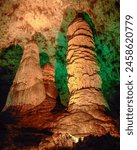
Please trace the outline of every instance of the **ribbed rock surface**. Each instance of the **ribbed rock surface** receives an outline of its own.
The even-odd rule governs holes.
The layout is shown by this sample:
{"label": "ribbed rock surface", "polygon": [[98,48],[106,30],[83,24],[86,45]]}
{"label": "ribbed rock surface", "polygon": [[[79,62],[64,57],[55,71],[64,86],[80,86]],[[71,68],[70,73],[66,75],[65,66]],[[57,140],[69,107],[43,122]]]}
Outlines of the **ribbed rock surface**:
{"label": "ribbed rock surface", "polygon": [[38,105],[45,100],[46,96],[45,92],[45,88],[44,86],[42,73],[39,64],[39,51],[37,46],[34,42],[30,42],[24,47],[22,59],[21,60],[20,65],[17,72],[8,96],[5,108],[4,109],[4,110],[9,107],[12,106],[22,107],[22,111],[21,109],[20,112]]}
{"label": "ribbed rock surface", "polygon": [[[52,114],[52,110],[55,108],[56,104],[56,99],[58,95],[58,92],[55,86],[54,79],[54,70],[53,66],[49,63],[46,63],[41,69],[42,79],[44,87],[44,93],[40,87],[39,90],[45,94],[45,99],[40,103],[34,107],[30,108],[27,110],[21,113],[19,122],[18,126],[27,127],[31,127],[40,129],[49,128],[52,123],[56,117],[56,115]],[[20,108],[17,108],[19,113],[20,109]],[[37,91],[35,91],[35,94],[37,94]],[[37,89],[37,84],[36,87]],[[27,107],[26,104],[25,106]],[[16,117],[15,115],[14,117]]]}
{"label": "ribbed rock surface", "polygon": [[39,146],[40,149],[64,148],[72,148],[74,144],[72,143],[78,143],[80,139],[82,140],[86,137],[90,135],[97,137],[100,137],[104,135],[109,134],[115,137],[120,137],[116,126],[111,117],[107,116],[105,112],[105,108],[107,107],[107,104],[100,89],[101,87],[101,79],[98,73],[99,69],[95,58],[95,54],[93,50],[94,48],[94,44],[92,31],[87,23],[83,19],[78,17],[69,26],[67,34],[68,38],[68,46],[67,55],[66,59],[67,59],[68,83],[70,94],[70,99],[67,111],[69,112],[60,114],[49,126],[54,134],[50,137],[45,137],[41,142]]}
{"label": "ribbed rock surface", "polygon": [[[67,62],[68,79],[68,83],[70,94],[70,99],[68,109],[71,113],[74,113],[71,121],[72,127],[75,123],[76,121],[77,127],[81,128],[79,130],[75,129],[75,132],[70,133],[75,135],[80,134],[91,134],[96,136],[100,136],[110,132],[110,134],[114,135],[117,134],[116,131],[115,127],[112,122],[112,118],[108,117],[105,113],[105,107],[107,107],[107,104],[100,89],[101,89],[101,79],[98,73],[99,70],[94,51],[94,45],[93,34],[91,29],[86,21],[79,17],[72,22],[73,23],[69,26],[67,34],[68,38]],[[78,119],[74,117],[79,116]],[[71,126],[69,129],[70,130]]]}
{"label": "ribbed rock surface", "polygon": [[[100,90],[101,84],[101,80],[98,74],[99,69],[95,57],[95,53],[93,52],[94,44],[92,32],[87,23],[80,18],[78,18],[71,23],[68,30],[68,37],[67,64],[70,98],[68,109],[55,114],[51,111],[54,109],[56,103],[55,101],[57,94],[54,82],[54,70],[50,64],[46,64],[41,70],[39,66],[38,49],[37,45],[32,42],[28,43],[36,33],[42,33],[47,40],[52,42],[51,46],[55,49],[54,40],[60,30],[62,23],[66,22],[66,29],[69,21],[63,22],[66,18],[70,21],[78,11],[85,11],[96,20],[91,9],[96,0],[74,1],[76,0],[51,0],[53,1],[45,0],[14,0],[8,1],[0,0],[0,49],[5,48],[12,44],[19,44],[24,47],[25,45],[23,57],[12,87],[9,94],[7,103],[4,109],[5,110],[10,107],[16,109],[11,109],[14,116],[10,115],[14,122],[8,124],[6,120],[3,131],[5,130],[6,125],[5,140],[4,139],[6,149],[38,149],[42,150],[45,149],[72,148],[74,143],[78,142],[80,138],[83,140],[83,138],[90,135],[99,136],[109,133],[114,137],[118,137],[119,135],[111,117],[110,117],[105,114],[105,110],[107,104]],[[35,147],[35,142],[28,148],[25,147],[26,145],[21,146],[22,142],[26,140],[28,136],[33,136],[36,140],[39,135],[42,138],[36,143],[40,143]],[[101,25],[105,23],[107,19],[102,19],[102,17],[98,14]],[[66,16],[67,9],[74,9],[74,14],[70,11],[70,15]],[[17,110],[23,112],[19,115],[13,113]],[[48,130],[53,134],[47,135],[44,130]],[[27,132],[19,132],[25,128]],[[23,140],[19,137],[25,136]],[[5,136],[1,136],[3,140]],[[20,139],[20,143],[16,140]],[[101,0],[99,3],[102,6]],[[97,15],[99,10],[97,9]],[[6,118],[5,115],[3,120]]]}
{"label": "ribbed rock surface", "polygon": [[44,65],[42,69],[42,73],[45,89],[47,97],[48,96],[54,99],[56,99],[58,94],[57,90],[55,86],[54,74],[54,70],[53,66],[49,63],[48,63]]}
{"label": "ribbed rock surface", "polygon": [[68,82],[68,84],[71,97],[69,103],[69,105],[74,104],[79,106],[86,105],[90,105],[94,104],[107,106],[106,102],[100,90],[101,88],[101,79],[98,73],[99,69],[95,56],[94,49],[94,45],[93,35],[92,31],[89,26],[88,23],[81,18],[76,18],[73,23],[69,26],[67,35],[69,42],[68,40],[67,61]]}

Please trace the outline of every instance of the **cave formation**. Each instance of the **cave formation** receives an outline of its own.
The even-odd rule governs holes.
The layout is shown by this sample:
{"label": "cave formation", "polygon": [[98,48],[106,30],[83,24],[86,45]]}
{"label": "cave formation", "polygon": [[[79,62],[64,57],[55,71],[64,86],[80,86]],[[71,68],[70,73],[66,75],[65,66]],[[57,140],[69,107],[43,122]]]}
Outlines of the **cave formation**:
{"label": "cave formation", "polygon": [[[96,2],[92,1],[79,2],[78,6],[76,1],[72,1],[68,2],[59,0],[55,0],[51,2],[38,0],[32,2],[31,0],[24,1],[20,0],[20,3],[16,1],[9,3],[2,3],[1,17],[6,14],[2,19],[1,23],[2,31],[0,35],[0,48],[3,49],[13,44],[19,44],[22,48],[23,54],[12,85],[8,94],[6,103],[0,115],[0,121],[2,122],[0,126],[0,138],[2,138],[0,144],[0,149],[61,149],[65,148],[70,149],[79,149],[83,147],[92,139],[99,141],[105,140],[111,142],[111,144],[117,147],[113,142],[119,140],[119,131],[117,123],[105,110],[110,108],[101,90],[102,80],[99,74],[100,67],[96,58],[97,53],[94,50],[96,46],[94,35],[94,29],[84,17],[83,12],[87,12],[91,18],[94,18],[93,7]],[[47,52],[45,56],[47,60],[44,63],[40,60],[39,53]],[[44,41],[39,47],[39,38],[44,34]],[[58,32],[61,32],[66,38],[65,43]],[[97,144],[90,147],[85,147],[88,149],[92,148],[96,150]],[[71,17],[69,16],[69,11],[71,11]],[[8,13],[8,8],[13,8],[9,11]],[[57,69],[57,64],[61,71]],[[65,22],[61,22],[63,18]],[[40,36],[36,37],[38,33]],[[42,64],[40,67],[40,61]]]}

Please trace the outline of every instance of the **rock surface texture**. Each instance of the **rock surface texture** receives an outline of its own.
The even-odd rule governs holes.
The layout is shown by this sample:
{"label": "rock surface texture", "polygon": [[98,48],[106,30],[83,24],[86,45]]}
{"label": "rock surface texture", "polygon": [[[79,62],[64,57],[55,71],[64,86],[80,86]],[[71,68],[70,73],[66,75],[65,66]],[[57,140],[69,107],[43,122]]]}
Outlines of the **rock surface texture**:
{"label": "rock surface texture", "polygon": [[53,131],[54,135],[50,139],[46,138],[39,146],[46,148],[47,141],[51,141],[48,143],[49,147],[55,146],[53,147],[73,147],[73,142],[76,143],[81,139],[82,140],[86,137],[90,135],[96,136],[100,136],[108,134],[108,133],[115,137],[119,137],[119,134],[115,125],[112,118],[105,114],[105,108],[108,107],[104,97],[100,89],[101,83],[101,79],[98,73],[99,68],[95,58],[94,47],[93,33],[88,24],[81,18],[76,18],[70,25],[68,29],[67,35],[68,39],[67,61],[68,80],[68,84],[70,93],[70,99],[67,111],[69,112],[60,115],[57,119],[57,124],[52,131]]}
{"label": "rock surface texture", "polygon": [[88,12],[92,17],[93,15],[92,9],[96,0],[92,0],[88,1],[89,0],[81,1],[69,0],[71,1],[63,0],[51,0],[53,1],[45,0],[25,0],[27,1],[21,0],[15,0],[7,1],[1,0],[0,3],[0,34],[0,49],[3,48],[8,47],[9,45],[18,43],[23,46],[24,45],[33,37],[36,32],[41,33],[49,40],[56,37],[60,28],[62,22],[66,14],[68,9],[73,10],[75,10],[71,12],[73,16],[68,16],[68,21],[71,17],[74,18],[77,11],[83,11]]}
{"label": "rock surface texture", "polygon": [[[9,93],[6,104],[3,110],[0,114],[0,140],[0,149],[5,150],[47,150],[68,148],[69,149],[73,149],[75,145],[89,136],[97,137],[101,137],[109,134],[112,137],[119,138],[119,132],[112,118],[106,114],[106,109],[108,106],[104,97],[101,91],[101,83],[102,81],[98,73],[99,69],[98,64],[95,58],[96,54],[94,51],[95,45],[93,37],[93,32],[88,23],[81,17],[77,14],[80,12],[86,12],[96,21],[96,16],[94,18],[93,7],[97,0],[87,0],[83,1],[71,0],[70,1],[64,0],[14,0],[8,1],[0,0],[0,49],[5,48],[12,44],[20,44],[23,48],[23,55],[17,72]],[[68,47],[66,50],[66,65],[68,76],[68,85],[70,96],[68,107],[60,111],[56,111],[56,107],[58,96],[58,92],[55,85],[55,66],[48,62],[40,69],[39,58],[39,53],[40,51],[38,45],[35,40],[35,35],[40,32],[46,40],[51,42],[45,44],[49,49],[47,54],[50,56],[55,57],[56,46],[55,41],[60,31],[64,37],[67,30]],[[50,53],[50,48],[55,52]]]}
{"label": "rock surface texture", "polygon": [[34,107],[41,103],[41,102],[45,100],[46,96],[45,90],[44,86],[42,73],[39,64],[39,53],[37,45],[33,42],[29,42],[24,48],[23,52],[22,61],[21,59],[20,65],[17,72],[7,99],[6,105],[4,109],[5,109],[11,106],[23,107],[21,111]]}
{"label": "rock surface texture", "polygon": [[[112,118],[108,117],[105,113],[105,107],[109,107],[108,106],[104,97],[100,89],[101,89],[101,79],[98,73],[99,70],[94,51],[93,51],[95,46],[93,38],[93,34],[91,29],[86,21],[79,17],[74,20],[70,26],[69,26],[67,35],[68,37],[67,63],[68,77],[68,83],[70,94],[70,99],[68,109],[71,113],[75,113],[81,118],[78,118],[76,122],[78,121],[86,123],[85,125],[79,125],[80,129],[75,132],[79,132],[79,134],[85,133],[85,135],[90,133],[91,134],[95,135],[100,136],[109,132],[113,135],[117,134],[115,127],[112,122]],[[80,117],[82,114],[86,117]],[[85,122],[89,120],[90,120],[89,123]],[[77,113],[79,112],[79,116]],[[82,118],[84,118],[83,122]],[[87,131],[85,130],[88,129]],[[82,127],[83,126],[83,130]],[[81,129],[81,133],[80,132]]]}

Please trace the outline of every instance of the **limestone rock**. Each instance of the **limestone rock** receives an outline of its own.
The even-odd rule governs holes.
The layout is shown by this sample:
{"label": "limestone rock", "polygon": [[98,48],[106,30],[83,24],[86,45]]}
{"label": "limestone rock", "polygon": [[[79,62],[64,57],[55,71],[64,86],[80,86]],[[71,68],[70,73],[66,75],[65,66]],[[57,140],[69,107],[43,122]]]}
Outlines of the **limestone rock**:
{"label": "limestone rock", "polygon": [[63,0],[51,0],[53,1],[45,0],[25,0],[27,1],[21,0],[15,0],[5,1],[1,0],[0,3],[0,49],[5,48],[12,44],[17,44],[17,43],[23,46],[34,36],[36,32],[42,33],[47,39],[47,40],[51,40],[51,39],[56,37],[60,28],[62,22],[67,9],[81,10],[89,12],[92,16],[92,14],[89,8],[91,7],[89,2],[88,0],[79,2],[79,6],[77,1],[69,0],[71,1]]}
{"label": "limestone rock", "polygon": [[[101,85],[101,78],[99,77],[98,70],[99,70],[98,65],[95,59],[95,53],[93,52],[94,44],[91,30],[87,23],[81,18],[76,18],[70,26],[68,30],[68,39],[69,39],[68,43],[67,62],[68,76],[70,96],[70,100],[67,111],[54,116],[50,123],[47,126],[47,123],[43,124],[43,127],[47,128],[49,127],[53,133],[53,136],[43,138],[43,139],[39,145],[40,150],[41,149],[68,148],[72,148],[74,144],[79,142],[80,140],[91,135],[95,137],[100,137],[109,134],[114,137],[119,137],[119,133],[115,123],[112,118],[105,113],[105,109],[107,106],[107,104],[100,89]],[[83,36],[88,37],[85,41]],[[78,40],[82,38],[84,40]],[[80,80],[75,80],[78,78]],[[87,64],[87,66],[84,65]],[[83,76],[86,75],[86,77]],[[71,79],[74,78],[74,80]]]}
{"label": "limestone rock", "polygon": [[67,63],[68,79],[68,83],[69,89],[71,96],[69,104],[84,105],[88,105],[94,103],[98,105],[102,105],[107,106],[106,102],[100,90],[102,81],[98,73],[99,69],[95,56],[95,52],[93,51],[95,46],[93,38],[93,34],[92,31],[89,26],[88,23],[81,18],[76,18],[70,26],[69,25],[68,32],[68,36],[69,40],[68,42]]}
{"label": "limestone rock", "polygon": [[[14,0],[8,1],[0,0],[0,49],[5,48],[12,44],[19,44],[24,47],[24,53],[22,58],[20,67],[19,68],[13,84],[10,91],[6,105],[4,109],[5,110],[10,107],[14,108],[22,112],[21,115],[14,113],[14,109],[12,109],[14,119],[19,118],[19,120],[12,125],[10,123],[8,130],[12,131],[16,128],[19,129],[25,128],[29,129],[31,128],[40,130],[45,134],[37,149],[54,149],[67,147],[72,148],[74,143],[90,135],[99,136],[110,134],[115,137],[119,137],[119,134],[112,118],[106,115],[105,110],[107,104],[100,90],[101,86],[101,79],[98,74],[99,68],[95,58],[95,54],[93,50],[94,44],[92,31],[87,23],[81,18],[76,18],[70,25],[68,31],[68,44],[67,57],[68,83],[70,94],[70,100],[68,109],[55,114],[51,111],[54,107],[56,102],[55,101],[57,94],[54,82],[54,70],[50,64],[46,64],[41,70],[39,66],[38,47],[34,42],[30,42],[35,33],[42,33],[48,41],[52,41],[57,35],[60,30],[61,25],[65,17],[67,9],[74,9],[76,15],[80,11],[86,11],[90,16],[94,16],[91,8],[96,1],[97,0],[87,0],[81,1],[69,0],[71,1],[63,0],[51,0],[53,1],[45,0]],[[45,129],[49,129],[54,135],[46,136]],[[106,19],[102,22],[102,18],[99,15],[98,19],[102,23],[101,25],[106,21]],[[9,141],[15,142],[13,137],[13,139]],[[68,23],[65,22],[67,28]],[[17,145],[17,149],[21,149]],[[18,133],[14,132],[15,136]],[[92,17],[95,21],[96,18]],[[50,46],[54,48],[54,45]]]}
{"label": "limestone rock", "polygon": [[28,109],[30,108],[38,105],[45,100],[46,96],[45,92],[45,88],[44,86],[42,73],[39,64],[39,53],[37,45],[33,42],[30,42],[24,47],[22,59],[21,60],[20,65],[17,72],[8,96],[5,108],[4,109],[4,110],[9,107],[12,106],[18,106],[25,107],[26,104],[27,106],[27,107],[22,109]]}
{"label": "limestone rock", "polygon": [[57,98],[58,93],[55,85],[54,74],[54,70],[53,66],[49,63],[48,63],[44,65],[42,69],[42,72],[44,84],[45,88],[46,94],[47,95],[52,98],[55,99]]}
{"label": "limestone rock", "polygon": [[[95,58],[95,55],[93,51],[94,47],[94,44],[92,31],[87,23],[81,18],[76,18],[72,23],[68,29],[68,41],[67,60],[68,82],[69,89],[70,93],[70,99],[67,111],[67,114],[63,114],[57,118],[57,126],[53,129],[55,137],[59,133],[66,136],[67,139],[67,134],[71,135],[72,140],[81,138],[86,137],[90,135],[96,136],[100,136],[108,134],[108,133],[115,137],[119,137],[118,131],[112,118],[106,115],[105,110],[107,103],[100,89],[101,87],[101,79],[98,73],[99,68]],[[65,140],[58,137],[58,141]],[[64,143],[66,142],[61,142]]]}

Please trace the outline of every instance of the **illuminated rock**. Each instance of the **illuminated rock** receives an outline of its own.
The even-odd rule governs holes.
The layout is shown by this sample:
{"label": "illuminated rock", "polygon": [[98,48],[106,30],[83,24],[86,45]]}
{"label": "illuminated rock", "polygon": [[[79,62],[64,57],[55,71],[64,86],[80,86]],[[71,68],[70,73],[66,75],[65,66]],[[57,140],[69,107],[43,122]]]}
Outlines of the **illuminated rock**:
{"label": "illuminated rock", "polygon": [[50,128],[54,135],[47,137],[43,138],[43,139],[39,145],[39,149],[58,148],[72,148],[74,144],[72,143],[78,143],[79,141],[83,141],[85,137],[92,135],[94,137],[100,137],[109,134],[114,137],[119,137],[119,133],[112,118],[108,116],[105,111],[108,106],[106,101],[101,91],[101,79],[98,73],[99,69],[98,65],[95,58],[94,47],[93,35],[92,31],[89,26],[83,18],[77,17],[70,25],[68,29],[68,34],[67,32],[68,39],[67,62],[68,79],[68,83],[70,94],[70,99],[68,107],[67,112],[61,113],[57,116],[55,115],[52,121],[47,125],[45,122],[44,127],[46,128]]}
{"label": "illuminated rock", "polygon": [[61,0],[51,0],[53,1],[45,0],[15,0],[5,1],[1,0],[0,3],[0,49],[5,48],[12,44],[17,44],[24,46],[35,34],[37,32],[41,33],[46,36],[47,39],[50,40],[56,37],[60,29],[61,24],[66,10],[67,9],[72,8],[70,9],[89,11],[90,14],[92,14],[90,10],[88,9],[92,6],[90,6],[90,2],[87,0],[83,1],[82,0],[78,6],[78,1],[69,0],[71,1]]}
{"label": "illuminated rock", "polygon": [[105,112],[106,107],[108,107],[107,103],[101,91],[101,79],[98,73],[99,70],[94,51],[93,52],[94,46],[93,34],[87,22],[78,16],[70,25],[68,29],[67,35],[68,39],[67,61],[68,80],[68,84],[70,93],[70,99],[68,107],[68,111],[69,113],[59,118],[57,125],[57,129],[54,133],[59,132],[63,134],[68,134],[73,135],[70,137],[78,138],[82,138],[90,135],[97,136],[101,136],[110,133],[112,136],[117,137],[119,136],[117,129],[111,117],[107,116]]}
{"label": "illuminated rock", "polygon": [[[55,149],[65,147],[73,148],[73,142],[76,143],[88,135],[99,136],[109,133],[113,136],[118,137],[119,135],[111,117],[107,116],[105,113],[105,108],[108,107],[103,95],[100,90],[101,86],[101,79],[98,74],[99,69],[95,58],[95,54],[93,50],[94,46],[92,31],[87,23],[80,18],[77,19],[72,22],[68,30],[68,36],[69,44],[67,56],[67,68],[69,76],[68,76],[70,96],[70,102],[67,110],[56,114],[51,112],[55,105],[55,99],[57,95],[57,92],[55,88],[53,77],[53,68],[48,64],[43,67],[42,72],[38,64],[38,48],[34,42],[27,44],[37,32],[43,34],[49,42],[56,37],[61,26],[62,22],[65,17],[66,9],[68,8],[74,9],[76,14],[80,10],[87,12],[91,17],[93,13],[91,7],[93,6],[94,0],[90,1],[87,0],[78,2],[78,1],[55,0],[51,1],[45,0],[20,0],[2,1],[0,3],[0,19],[0,49],[7,47],[12,44],[19,44],[29,50],[23,54],[30,60],[23,59],[16,76],[8,98],[7,103],[4,109],[15,106],[20,111],[24,112],[20,118],[19,122],[13,126],[18,129],[27,128],[36,128],[40,130],[49,129],[52,131],[53,135],[48,136],[45,134],[37,149]],[[94,23],[102,28],[102,24],[106,23],[106,16],[103,21],[101,14],[103,9],[97,9],[98,19],[99,21]],[[81,36],[76,34],[82,33],[87,34]],[[81,29],[74,33],[74,31],[81,27]],[[29,49],[34,48],[30,54]],[[101,8],[102,6],[101,0],[99,1]],[[86,45],[80,48],[79,45]],[[18,117],[17,113],[14,118]],[[15,148],[20,150],[20,147]],[[68,18],[72,17],[71,14]],[[75,38],[71,35],[75,35]],[[50,47],[54,47],[54,43],[53,45]],[[13,144],[7,144],[12,146]],[[78,23],[80,20],[81,24]],[[66,24],[65,28],[67,28]],[[23,97],[23,99],[19,98]]]}
{"label": "illuminated rock", "polygon": [[43,78],[41,70],[39,63],[39,51],[37,46],[34,42],[30,42],[24,47],[22,59],[21,60],[20,65],[18,69],[12,86],[10,90],[4,110],[9,107],[12,106],[18,106],[22,107],[22,111],[33,107],[38,105],[45,100],[46,97],[44,84],[43,82]]}
{"label": "illuminated rock", "polygon": [[48,109],[48,112],[50,108],[50,110],[54,109],[54,108],[56,105],[56,99],[58,95],[58,92],[55,86],[54,77],[54,70],[53,66],[49,63],[48,63],[44,65],[42,69],[43,80],[45,89],[45,93],[47,98],[45,100],[46,105],[44,109]]}

